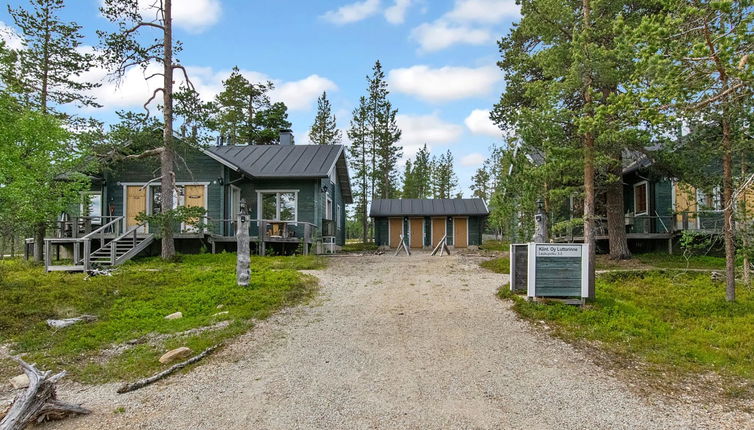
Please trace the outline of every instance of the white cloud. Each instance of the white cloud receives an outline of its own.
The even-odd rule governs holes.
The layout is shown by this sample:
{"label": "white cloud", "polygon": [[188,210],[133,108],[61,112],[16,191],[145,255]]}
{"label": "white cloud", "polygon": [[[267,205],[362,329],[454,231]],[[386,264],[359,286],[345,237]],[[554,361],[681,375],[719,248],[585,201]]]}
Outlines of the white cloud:
{"label": "white cloud", "polygon": [[461,165],[465,167],[476,167],[481,165],[484,163],[485,159],[484,155],[477,153],[471,153],[466,155],[461,158]]}
{"label": "white cloud", "polygon": [[492,121],[489,116],[490,112],[489,110],[475,109],[469,115],[464,121],[464,122],[467,127],[473,134],[482,135],[498,138],[502,138],[502,132]]}
{"label": "white cloud", "polygon": [[385,10],[384,14],[385,18],[389,23],[394,24],[402,24],[405,20],[405,16],[408,9],[412,5],[412,0],[395,0],[395,3],[390,7]]}
{"label": "white cloud", "polygon": [[[161,65],[154,63],[149,65],[145,71],[138,67],[131,68],[119,82],[112,81],[106,70],[100,68],[94,69],[81,76],[79,79],[104,83],[101,87],[92,90],[92,94],[104,108],[109,110],[125,108],[141,107],[162,83],[160,76],[146,81],[145,77],[161,71]],[[273,79],[266,74],[254,71],[241,70],[242,75],[253,82],[273,81],[275,88],[269,95],[273,102],[283,101],[290,110],[309,110],[318,96],[324,91],[337,90],[337,85],[329,79],[314,75],[295,81],[284,81]],[[215,70],[210,67],[187,66],[188,75],[203,100],[210,101],[222,90],[222,81],[230,76],[232,70]],[[175,77],[176,87],[185,84],[183,73],[176,73]]]}
{"label": "white cloud", "polygon": [[515,18],[520,16],[520,6],[516,4],[514,0],[456,0],[454,8],[444,16],[446,19],[458,22],[476,22],[492,24],[498,23],[505,18]]}
{"label": "white cloud", "polygon": [[451,143],[457,140],[463,134],[463,129],[460,125],[445,122],[435,114],[427,115],[411,115],[399,114],[396,118],[397,125],[402,130],[402,134],[400,144],[403,146],[404,158],[411,157],[426,143],[430,148],[434,145],[442,145]]}
{"label": "white cloud", "polygon": [[453,9],[443,15],[435,21],[421,24],[412,30],[411,38],[418,42],[422,51],[429,52],[441,50],[457,44],[479,45],[489,43],[494,40],[493,25],[499,23],[505,18],[514,18],[520,16],[520,7],[516,5],[514,0],[456,0]]}
{"label": "white cloud", "polygon": [[314,74],[298,81],[286,82],[281,84],[277,84],[275,89],[271,92],[271,98],[276,101],[281,101],[285,103],[290,110],[306,110],[310,108],[315,100],[325,91],[336,90],[338,85],[328,79]]}
{"label": "white cloud", "polygon": [[[221,0],[175,0],[172,5],[172,16],[174,26],[182,29],[191,33],[200,33],[213,26],[219,21],[222,14]],[[138,0],[138,5],[139,11],[143,18],[150,21],[156,19],[157,10],[154,6],[155,0]],[[100,5],[104,5],[104,0],[100,0]]]}
{"label": "white cloud", "polygon": [[23,42],[23,38],[17,33],[15,29],[9,26],[1,20],[0,23],[0,38],[6,43],[6,47],[11,49],[18,50],[24,48]]}
{"label": "white cloud", "polygon": [[333,23],[341,25],[357,22],[367,18],[379,12],[380,4],[380,0],[364,0],[364,1],[347,4],[337,9],[326,12],[322,17],[324,19]]}
{"label": "white cloud", "polygon": [[410,37],[418,42],[422,51],[429,52],[438,51],[459,43],[474,45],[479,45],[491,42],[494,38],[491,31],[487,29],[478,29],[463,25],[457,25],[440,20],[432,23],[424,23],[413,29]]}
{"label": "white cloud", "polygon": [[407,68],[394,69],[389,72],[388,78],[390,85],[395,91],[416,96],[422,99],[434,102],[441,102],[479,96],[484,96],[490,93],[496,83],[502,79],[502,74],[495,66],[485,66],[477,68],[457,67],[445,67],[434,69],[424,65],[418,65]]}

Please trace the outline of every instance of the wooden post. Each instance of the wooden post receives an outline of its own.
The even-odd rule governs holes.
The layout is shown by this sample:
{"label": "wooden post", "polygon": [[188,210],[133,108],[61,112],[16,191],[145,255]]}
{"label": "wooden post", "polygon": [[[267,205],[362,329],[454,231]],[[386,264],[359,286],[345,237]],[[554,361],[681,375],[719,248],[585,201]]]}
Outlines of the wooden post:
{"label": "wooden post", "polygon": [[249,227],[250,221],[245,201],[242,198],[241,205],[241,210],[238,217],[236,236],[237,244],[237,284],[240,286],[248,286],[250,279],[250,248]]}

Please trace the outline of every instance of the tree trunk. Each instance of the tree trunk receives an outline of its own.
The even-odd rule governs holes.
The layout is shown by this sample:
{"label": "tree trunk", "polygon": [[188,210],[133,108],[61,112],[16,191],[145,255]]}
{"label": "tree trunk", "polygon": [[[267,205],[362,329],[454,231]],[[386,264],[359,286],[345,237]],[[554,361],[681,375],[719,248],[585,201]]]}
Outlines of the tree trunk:
{"label": "tree trunk", "polygon": [[723,209],[724,223],[723,228],[726,259],[726,300],[731,302],[735,300],[735,248],[733,219],[734,215],[733,189],[732,172],[732,148],[730,124],[727,115],[726,109],[723,109],[722,128],[723,168]]}
{"label": "tree trunk", "polygon": [[[164,117],[163,143],[164,149],[160,154],[161,176],[161,213],[166,213],[174,209],[174,191],[175,187],[174,168],[175,155],[173,141],[173,63],[172,36],[172,0],[164,0],[164,37],[163,41],[164,57],[163,111]],[[175,256],[175,249],[173,227],[172,222],[165,222],[162,229],[161,257],[165,260],[172,260]]]}
{"label": "tree trunk", "polygon": [[618,178],[607,184],[607,222],[610,258],[616,260],[631,259],[631,254],[628,245],[625,227],[624,210],[624,201],[622,175],[622,156],[618,155],[612,174]]}
{"label": "tree trunk", "polygon": [[[46,233],[46,225],[43,223],[39,223],[35,225],[34,234],[34,251],[33,249],[34,261],[37,263],[42,263],[44,260],[44,241]],[[74,228],[78,228],[75,225]]]}
{"label": "tree trunk", "polygon": [[[587,299],[594,299],[595,295],[595,257],[596,253],[595,222],[594,218],[595,210],[594,206],[595,202],[594,170],[595,154],[595,137],[592,131],[587,131],[583,137],[584,171],[584,242],[588,247],[588,280]],[[587,71],[584,77],[584,89],[583,95],[585,104],[584,109],[587,116],[593,116],[591,110],[592,106],[592,80]],[[583,0],[583,14],[584,30],[587,31],[590,27],[590,0]]]}

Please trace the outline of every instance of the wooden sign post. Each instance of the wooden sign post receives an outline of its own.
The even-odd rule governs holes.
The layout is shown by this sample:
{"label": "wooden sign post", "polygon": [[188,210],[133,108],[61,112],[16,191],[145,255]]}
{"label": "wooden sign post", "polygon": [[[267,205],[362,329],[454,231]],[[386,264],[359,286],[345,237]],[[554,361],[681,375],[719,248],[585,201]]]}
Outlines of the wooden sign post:
{"label": "wooden sign post", "polygon": [[241,199],[241,210],[237,218],[237,228],[236,232],[237,248],[237,285],[242,286],[248,286],[250,281],[250,240],[249,233],[250,219],[245,200]]}

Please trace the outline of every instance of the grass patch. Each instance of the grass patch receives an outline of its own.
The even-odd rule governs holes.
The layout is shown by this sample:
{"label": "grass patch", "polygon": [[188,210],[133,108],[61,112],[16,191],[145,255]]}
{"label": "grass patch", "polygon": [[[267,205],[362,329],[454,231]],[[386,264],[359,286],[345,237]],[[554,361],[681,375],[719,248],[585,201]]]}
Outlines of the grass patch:
{"label": "grass patch", "polygon": [[[20,260],[0,261],[0,303],[4,304],[0,317],[0,338],[11,340],[13,352],[25,354],[26,359],[47,369],[68,371],[73,379],[85,382],[102,382],[144,376],[165,367],[155,360],[171,347],[187,346],[196,352],[249,330],[252,319],[263,319],[282,307],[297,303],[311,296],[316,287],[316,280],[297,271],[323,268],[323,260],[315,256],[279,257],[252,257],[252,284],[247,288],[237,287],[235,280],[236,255],[225,253],[183,256],[176,262],[167,263],[154,258],[128,262],[111,276],[99,276],[86,280],[84,275],[55,272],[46,274],[42,268]],[[54,331],[45,324],[46,319],[76,316],[81,314],[93,314],[99,318],[96,322],[77,325]],[[101,351],[132,340],[152,337],[165,340],[139,344],[104,360]],[[231,321],[227,326],[190,335],[176,337],[162,336],[213,325],[223,320]],[[183,319],[165,320],[164,316],[177,311],[183,312]],[[0,361],[0,377],[8,376],[8,366]],[[229,313],[222,315],[215,315],[221,311]]]}
{"label": "grass patch", "polygon": [[496,273],[505,274],[510,274],[510,261],[508,257],[501,257],[484,261],[480,263],[481,267]]}
{"label": "grass patch", "polygon": [[495,251],[508,252],[510,244],[508,241],[490,240],[484,240],[480,248],[480,249],[490,251]]}
{"label": "grass patch", "polygon": [[[596,286],[596,302],[583,308],[556,303],[535,303],[511,294],[507,288],[501,288],[499,296],[514,299],[514,308],[523,318],[534,321],[545,321],[558,336],[570,341],[585,340],[592,342],[616,356],[648,363],[666,374],[686,377],[714,371],[728,381],[746,380],[749,388],[754,380],[754,351],[751,346],[754,342],[754,291],[739,287],[737,303],[726,303],[723,283],[712,283],[707,273],[671,274],[659,271],[644,272],[607,274],[599,277]],[[730,393],[738,393],[741,386],[730,381]]]}
{"label": "grass patch", "polygon": [[373,243],[368,243],[358,242],[356,243],[347,243],[343,246],[342,251],[345,252],[359,252],[374,251],[378,250],[377,244]]}
{"label": "grass patch", "polygon": [[632,259],[618,261],[609,259],[607,255],[597,255],[596,266],[597,270],[622,270],[651,269],[655,268],[662,269],[686,269],[688,264],[688,269],[715,270],[724,270],[725,266],[725,260],[723,257],[705,256],[692,256],[688,261],[681,255],[670,255],[666,253],[646,253],[642,254],[634,254]]}

